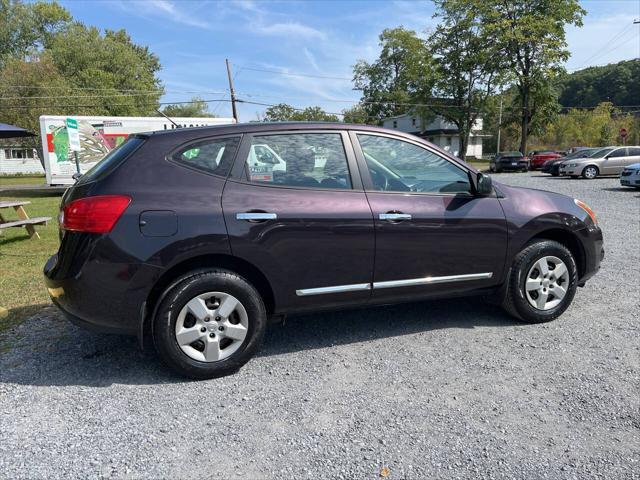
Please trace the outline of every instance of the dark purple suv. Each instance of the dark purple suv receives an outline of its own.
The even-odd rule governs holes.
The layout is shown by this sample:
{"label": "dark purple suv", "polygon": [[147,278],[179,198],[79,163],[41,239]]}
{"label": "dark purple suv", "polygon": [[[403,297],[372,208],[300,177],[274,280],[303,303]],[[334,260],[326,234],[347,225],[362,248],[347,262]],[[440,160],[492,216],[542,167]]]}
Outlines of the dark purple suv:
{"label": "dark purple suv", "polygon": [[210,378],[236,371],[256,353],[270,319],[282,319],[286,314],[464,295],[481,295],[504,306],[511,315],[526,322],[552,321],[567,309],[579,287],[597,271],[603,255],[602,233],[590,208],[580,201],[554,193],[492,184],[491,178],[417,137],[375,127],[319,123],[280,123],[206,127],[134,135],[86,174],[64,194],[61,207],[61,246],[43,269],[52,300],[74,322],[97,330],[152,338],[161,358],[176,371],[193,378]]}

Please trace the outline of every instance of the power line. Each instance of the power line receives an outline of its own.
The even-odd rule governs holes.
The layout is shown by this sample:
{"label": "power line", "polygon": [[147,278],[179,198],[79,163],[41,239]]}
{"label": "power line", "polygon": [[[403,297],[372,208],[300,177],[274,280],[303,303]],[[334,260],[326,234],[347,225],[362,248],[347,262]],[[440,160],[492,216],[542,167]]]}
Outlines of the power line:
{"label": "power line", "polygon": [[[2,105],[0,109],[29,109],[62,108],[104,108],[106,105],[10,105],[6,106]],[[164,102],[141,104],[137,106],[145,106],[154,107],[166,105],[191,104],[205,102],[203,103],[218,102],[230,102],[230,100],[224,99],[211,99],[207,100],[196,100],[176,102]],[[130,107],[132,104],[109,104],[108,107],[125,106]]]}
{"label": "power line", "polygon": [[155,94],[165,94],[169,93],[186,94],[221,94],[226,92],[226,89],[222,88],[221,91],[199,90],[172,90],[156,89],[142,90],[132,89],[110,88],[75,87],[49,86],[23,85],[4,85],[0,84],[0,90],[4,90],[14,88],[54,90],[85,91],[108,91],[125,92],[134,93],[132,92]]}
{"label": "power line", "polygon": [[103,95],[99,94],[93,95],[67,95],[45,96],[31,96],[9,97],[0,97],[0,100],[15,100],[38,99],[49,99],[72,98],[107,98],[126,97],[130,97],[149,96],[158,95],[158,93],[139,93],[137,94],[123,94]]}
{"label": "power line", "polygon": [[582,63],[582,68],[586,65],[592,60],[596,58],[602,54],[608,51],[608,47],[614,42],[620,38],[625,35],[628,30],[633,27],[633,23],[627,25],[616,34],[599,49]]}

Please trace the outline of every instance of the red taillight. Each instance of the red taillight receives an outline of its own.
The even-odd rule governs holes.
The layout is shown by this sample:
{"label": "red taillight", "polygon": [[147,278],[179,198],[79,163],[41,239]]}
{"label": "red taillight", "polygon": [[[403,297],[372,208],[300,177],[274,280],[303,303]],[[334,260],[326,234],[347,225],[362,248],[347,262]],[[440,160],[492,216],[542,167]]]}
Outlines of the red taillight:
{"label": "red taillight", "polygon": [[65,230],[93,233],[108,233],[113,227],[128,206],[131,200],[129,196],[115,195],[104,195],[83,198],[72,202],[64,206],[60,222],[60,227]]}

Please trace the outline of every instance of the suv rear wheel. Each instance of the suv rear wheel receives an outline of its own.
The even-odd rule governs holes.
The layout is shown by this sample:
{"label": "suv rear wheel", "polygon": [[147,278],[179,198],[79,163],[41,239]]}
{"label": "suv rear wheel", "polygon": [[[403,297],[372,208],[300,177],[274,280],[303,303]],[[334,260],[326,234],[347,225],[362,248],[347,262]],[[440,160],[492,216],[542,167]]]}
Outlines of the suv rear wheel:
{"label": "suv rear wheel", "polygon": [[210,270],[195,273],[185,278],[167,292],[154,320],[153,337],[156,348],[162,360],[177,373],[196,379],[213,378],[233,373],[241,367],[256,353],[264,336],[267,324],[265,307],[257,290],[243,278],[232,272],[224,270]]}
{"label": "suv rear wheel", "polygon": [[533,323],[540,323],[553,320],[562,314],[570,305],[574,297],[577,285],[578,276],[576,263],[570,251],[563,245],[557,242],[549,240],[538,240],[524,248],[516,257],[510,271],[506,295],[503,306],[508,313],[523,321]]}

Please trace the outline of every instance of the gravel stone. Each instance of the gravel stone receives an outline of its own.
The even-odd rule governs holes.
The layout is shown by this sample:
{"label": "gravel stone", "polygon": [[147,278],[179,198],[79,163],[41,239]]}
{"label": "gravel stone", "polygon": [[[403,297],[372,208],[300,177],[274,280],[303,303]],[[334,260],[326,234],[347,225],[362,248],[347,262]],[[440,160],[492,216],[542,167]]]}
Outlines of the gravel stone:
{"label": "gravel stone", "polygon": [[139,352],[135,338],[92,334],[71,325],[51,306],[0,337],[0,478],[151,478],[285,479],[421,478],[613,478],[640,478],[640,290],[640,192],[619,187],[618,179],[574,180],[531,173],[494,175],[499,182],[561,192],[584,200],[596,211],[604,231],[606,255],[601,271],[577,293],[574,304],[556,322],[540,325],[521,324],[479,299],[446,300],[295,317],[269,330],[261,353],[237,374],[220,379],[199,382],[185,381],[161,365],[154,352]]}

